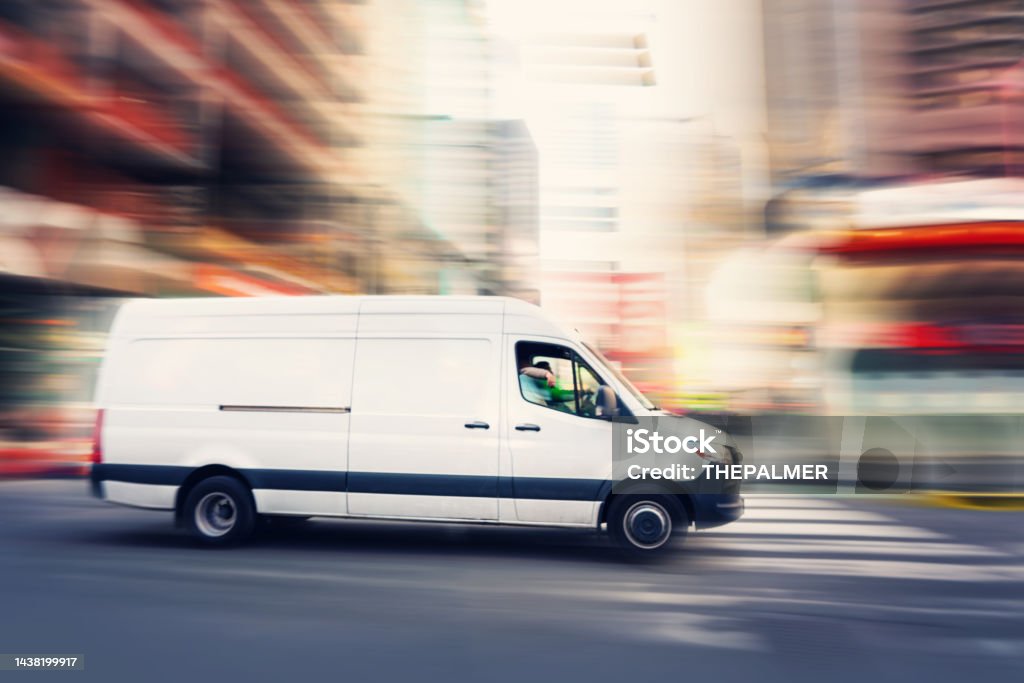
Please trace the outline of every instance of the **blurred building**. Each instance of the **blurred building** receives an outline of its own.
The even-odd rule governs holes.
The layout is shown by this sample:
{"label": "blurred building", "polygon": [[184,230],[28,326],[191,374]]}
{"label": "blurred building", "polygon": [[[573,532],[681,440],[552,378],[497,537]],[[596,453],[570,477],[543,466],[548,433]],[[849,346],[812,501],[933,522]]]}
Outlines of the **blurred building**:
{"label": "blurred building", "polygon": [[873,0],[823,3],[810,0],[767,0],[764,4],[765,32],[765,66],[772,170],[779,186],[792,186],[814,177],[891,178],[922,174],[1020,175],[1024,136],[1020,122],[1024,113],[1024,51],[1024,5],[1018,0]]}
{"label": "blurred building", "polygon": [[[360,256],[366,236],[360,217],[364,209],[356,152],[361,143],[358,107],[363,95],[359,8],[348,3],[204,0],[12,0],[0,4],[0,149],[6,160],[0,175],[3,224],[0,228],[0,329],[4,342],[0,381],[11,390],[4,407],[23,411],[63,402],[86,401],[113,297],[129,295],[237,295],[361,291]],[[18,414],[8,420],[23,430],[34,421]]]}
{"label": "blurred building", "polygon": [[[335,230],[360,196],[352,151],[360,144],[357,107],[362,97],[358,12],[346,3],[218,2],[191,0],[31,2],[11,1],[0,6],[3,54],[4,152],[11,160],[0,181],[43,209],[64,240],[101,242],[93,260],[79,256],[71,261],[78,272],[57,269],[43,258],[42,271],[28,274],[143,294],[215,293],[220,294],[287,293],[360,290],[357,272],[348,265],[359,252],[356,230]],[[29,212],[21,215],[24,227],[45,220]]]}
{"label": "blurred building", "polygon": [[375,3],[374,60],[382,74],[373,80],[388,86],[370,94],[372,107],[380,124],[379,148],[384,156],[380,180],[417,216],[421,232],[448,246],[448,257],[436,263],[436,291],[443,293],[510,295],[537,301],[537,151],[528,128],[519,120],[497,118],[494,111],[495,83],[493,68],[496,44],[487,21],[483,3],[476,0],[441,0],[427,3],[410,0],[380,0]]}
{"label": "blurred building", "polygon": [[[9,188],[5,268],[20,275],[104,288],[124,294],[172,295],[193,294],[243,295],[330,292],[442,292],[450,280],[463,279],[476,292],[475,262],[494,255],[466,253],[465,235],[429,224],[417,195],[403,192],[420,181],[419,149],[423,140],[421,100],[449,102],[446,91],[462,99],[452,111],[482,120],[486,113],[486,44],[478,22],[450,23],[461,12],[472,19],[474,3],[417,3],[389,2],[246,0],[13,0],[0,6],[0,97],[5,102],[0,147],[11,161],[0,174],[0,183]],[[42,243],[63,242],[64,262],[50,258]],[[468,88],[463,80],[483,79]]]}
{"label": "blurred building", "polygon": [[[541,262],[541,298],[545,307],[571,323],[600,346],[648,390],[654,376],[671,386],[669,329],[671,293],[684,260],[682,223],[685,209],[683,184],[670,188],[666,194],[647,190],[655,186],[665,189],[664,178],[679,178],[670,166],[651,163],[651,151],[676,145],[635,120],[633,127],[620,125],[629,114],[628,101],[636,92],[657,83],[646,33],[626,28],[618,32],[541,33],[530,38],[523,47],[523,72],[539,100],[547,105],[535,122],[543,143],[540,192]],[[687,156],[683,148],[676,159]]]}
{"label": "blurred building", "polygon": [[499,120],[490,123],[492,145],[495,150],[492,175],[491,209],[494,213],[493,223],[496,227],[493,238],[491,263],[495,265],[497,291],[535,303],[540,303],[539,280],[539,225],[538,154],[534,139],[522,120]]}
{"label": "blurred building", "polygon": [[[706,343],[694,333],[706,316],[704,291],[718,258],[749,235],[751,217],[761,210],[750,171],[759,165],[748,135],[762,128],[757,106],[744,107],[741,115],[732,116],[732,98],[760,101],[759,88],[749,89],[760,49],[727,50],[711,36],[738,36],[758,27],[759,15],[735,3],[723,3],[719,11],[705,11],[694,4],[652,1],[617,7],[562,3],[548,11],[538,6],[519,28],[519,69],[524,112],[540,152],[541,299],[543,306],[577,327],[662,405],[682,406],[701,380],[690,371],[697,366],[697,346]],[[714,69],[737,76],[726,85],[708,80]]]}
{"label": "blurred building", "polygon": [[0,431],[50,432],[88,421],[55,414],[89,401],[95,368],[114,304],[121,296],[242,295],[379,292],[439,292],[450,269],[467,261],[461,252],[425,225],[420,208],[405,203],[382,160],[379,109],[373,108],[380,71],[368,49],[380,18],[372,4],[309,0],[11,0],[0,5],[0,150],[7,161],[0,173],[0,380]]}
{"label": "blurred building", "polygon": [[1020,157],[1024,148],[1024,5],[1020,0],[979,0],[955,2],[932,0],[913,0],[908,6],[909,100],[908,131],[914,131],[912,143],[905,148],[914,158],[917,166],[927,172],[969,172],[988,175],[1019,175],[1024,172]]}
{"label": "blurred building", "polygon": [[530,133],[521,121],[501,121],[482,119],[431,117],[418,122],[421,132],[420,142],[409,156],[416,161],[412,201],[420,208],[423,225],[457,247],[465,260],[462,274],[457,271],[446,273],[446,277],[462,279],[445,282],[445,291],[453,293],[510,295],[537,301],[537,154]]}
{"label": "blurred building", "polygon": [[403,0],[10,0],[0,5],[0,151],[7,160],[0,172],[0,401],[0,420],[17,425],[32,421],[9,411],[88,401],[103,338],[116,300],[122,296],[249,295],[331,293],[510,293],[536,300],[536,151],[521,123],[491,120],[491,45],[479,2],[456,0],[426,3]]}
{"label": "blurred building", "polygon": [[[764,3],[766,75],[770,154],[775,196],[766,206],[767,239],[762,249],[737,258],[717,274],[716,305],[736,347],[718,365],[744,368],[733,383],[755,398],[747,404],[766,409],[816,409],[842,413],[1019,411],[1021,390],[1018,302],[1020,297],[1019,232],[1022,225],[1018,198],[1024,148],[1024,4],[1018,0],[875,0],[823,3],[800,0],[769,0]],[[729,275],[747,269],[758,297],[728,286]]]}

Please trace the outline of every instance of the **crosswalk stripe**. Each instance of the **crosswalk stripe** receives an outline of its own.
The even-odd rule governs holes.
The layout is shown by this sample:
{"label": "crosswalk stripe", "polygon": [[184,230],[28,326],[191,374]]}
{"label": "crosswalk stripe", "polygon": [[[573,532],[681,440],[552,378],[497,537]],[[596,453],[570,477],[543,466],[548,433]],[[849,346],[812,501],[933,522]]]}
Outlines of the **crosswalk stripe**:
{"label": "crosswalk stripe", "polygon": [[826,542],[807,539],[794,539],[763,541],[740,541],[724,538],[704,538],[697,541],[701,553],[799,554],[819,555],[836,554],[936,557],[1007,557],[1005,552],[973,545],[952,543],[930,542],[907,543],[903,541],[865,540],[839,539]]}
{"label": "crosswalk stripe", "polygon": [[872,512],[858,510],[834,508],[825,508],[821,509],[807,508],[788,509],[784,508],[765,508],[755,507],[746,509],[740,523],[767,521],[809,521],[891,523],[891,518]]}
{"label": "crosswalk stripe", "polygon": [[895,524],[864,524],[770,521],[745,523],[741,520],[732,524],[710,530],[704,533],[713,536],[755,536],[759,537],[774,536],[826,536],[832,538],[856,537],[877,538],[934,539],[947,538],[943,534],[925,529]]}
{"label": "crosswalk stripe", "polygon": [[841,576],[863,576],[883,578],[905,578],[919,580],[967,581],[972,582],[997,581],[1024,581],[1024,568],[1016,566],[953,563],[945,562],[873,559],[802,557],[769,558],[749,556],[728,559],[730,569],[747,569],[759,572],[771,571],[776,572]]}
{"label": "crosswalk stripe", "polygon": [[844,509],[843,504],[839,501],[810,496],[779,495],[773,494],[745,494],[745,498],[748,508],[803,508],[826,509]]}
{"label": "crosswalk stripe", "polygon": [[1013,556],[1001,550],[955,541],[943,533],[903,523],[881,512],[851,508],[837,501],[811,498],[750,496],[744,517],[732,524],[700,532],[693,541],[699,554],[720,565],[725,571],[782,573],[955,581],[1024,581],[1024,570],[1006,561]]}

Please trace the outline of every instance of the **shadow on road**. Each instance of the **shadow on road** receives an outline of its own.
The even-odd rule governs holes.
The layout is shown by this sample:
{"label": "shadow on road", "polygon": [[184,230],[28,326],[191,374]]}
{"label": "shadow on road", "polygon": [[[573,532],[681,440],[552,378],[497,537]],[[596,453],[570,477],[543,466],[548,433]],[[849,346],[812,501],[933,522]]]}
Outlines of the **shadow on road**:
{"label": "shadow on road", "polygon": [[[223,551],[199,547],[185,531],[173,527],[170,514],[154,515],[148,512],[107,505],[89,497],[81,481],[71,484],[44,482],[25,482],[0,488],[0,514],[8,522],[0,536],[5,542],[39,542],[83,549],[102,547],[124,550],[179,551],[202,553],[269,557],[268,550],[281,557],[315,554],[358,557],[393,556],[446,559],[453,558],[522,558],[606,566],[635,564],[624,559],[604,534],[585,529],[571,530],[554,528],[318,518],[295,524],[270,524],[243,546]],[[696,539],[690,537],[679,552],[669,553],[668,562],[677,572],[680,561],[696,556],[691,551]],[[666,562],[655,562],[650,566],[664,566]]]}
{"label": "shadow on road", "polygon": [[589,531],[460,525],[328,520],[316,519],[288,527],[263,529],[252,541],[237,549],[207,549],[199,546],[183,531],[167,526],[105,531],[77,535],[76,542],[111,546],[177,549],[191,549],[197,552],[234,552],[295,551],[300,554],[312,552],[348,554],[456,557],[507,557],[623,564],[627,562],[604,535]]}

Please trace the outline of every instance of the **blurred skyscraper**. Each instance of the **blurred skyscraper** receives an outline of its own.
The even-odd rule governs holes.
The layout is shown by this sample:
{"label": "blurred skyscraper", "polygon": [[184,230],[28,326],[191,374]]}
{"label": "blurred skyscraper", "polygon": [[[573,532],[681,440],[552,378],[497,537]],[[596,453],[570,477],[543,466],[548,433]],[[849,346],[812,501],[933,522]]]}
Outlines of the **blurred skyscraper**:
{"label": "blurred skyscraper", "polygon": [[10,0],[0,3],[0,146],[5,162],[0,172],[0,383],[4,388],[0,425],[28,435],[74,421],[61,416],[42,417],[50,407],[86,404],[112,297],[128,295],[240,295],[362,291],[368,242],[367,211],[377,203],[361,172],[364,144],[361,106],[366,98],[363,7],[343,2],[258,0]]}
{"label": "blurred skyscraper", "polygon": [[1019,0],[982,0],[964,1],[912,0],[908,8],[910,113],[906,120],[913,123],[909,130],[917,131],[908,150],[925,171],[940,173],[969,171],[987,175],[1021,175],[1024,170],[1020,163],[1024,144],[1024,4]]}
{"label": "blurred skyscraper", "polygon": [[[361,195],[356,149],[361,144],[359,102],[364,99],[360,9],[347,3],[209,0],[75,0],[67,2],[14,0],[0,4],[0,40],[4,133],[0,143],[7,159],[0,180],[10,191],[5,204],[12,225],[5,233],[21,239],[21,250],[39,255],[7,266],[23,275],[132,293],[161,294],[205,293],[240,294],[360,290],[354,259],[359,252],[360,231],[342,228]],[[58,243],[76,258],[54,261],[43,245]]]}
{"label": "blurred skyscraper", "polygon": [[1019,175],[1022,171],[1024,95],[1024,18],[1024,4],[1018,0],[866,0],[862,2],[818,2],[811,0],[767,0],[764,4],[767,95],[772,169],[782,185],[811,177],[848,176],[879,179],[921,174]]}
{"label": "blurred skyscraper", "polygon": [[660,400],[675,402],[681,385],[692,386],[687,356],[694,352],[693,326],[705,316],[703,291],[717,258],[753,229],[750,218],[759,214],[761,145],[760,14],[739,3],[669,2],[654,0],[630,4],[562,2],[495,3],[500,22],[520,47],[507,88],[510,108],[523,113],[537,142],[540,160],[541,299],[544,306],[575,325]]}
{"label": "blurred skyscraper", "polygon": [[440,0],[425,3],[412,0],[380,0],[374,5],[381,18],[377,33],[380,65],[390,65],[387,75],[374,80],[389,84],[390,92],[374,98],[374,110],[387,127],[379,146],[391,152],[391,161],[381,178],[417,216],[424,231],[450,247],[448,256],[438,264],[436,291],[444,293],[512,295],[535,301],[537,297],[536,269],[537,237],[537,154],[529,130],[519,121],[496,118],[494,64],[497,44],[488,24],[483,2],[471,0]]}
{"label": "blurred skyscraper", "polygon": [[536,253],[536,154],[524,127],[490,119],[490,45],[478,3],[312,0],[10,0],[0,4],[0,146],[6,162],[0,172],[0,425],[31,425],[25,411],[86,400],[112,304],[117,296],[243,295],[323,293],[517,293],[537,299],[531,255]]}

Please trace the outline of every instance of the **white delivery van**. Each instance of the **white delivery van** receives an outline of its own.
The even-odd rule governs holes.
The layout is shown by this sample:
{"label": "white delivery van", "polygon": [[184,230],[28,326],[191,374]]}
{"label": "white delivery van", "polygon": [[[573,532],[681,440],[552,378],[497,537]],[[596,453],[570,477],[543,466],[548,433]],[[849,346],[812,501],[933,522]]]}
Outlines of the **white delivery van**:
{"label": "white delivery van", "polygon": [[124,303],[113,324],[96,391],[97,417],[91,479],[94,494],[110,502],[175,512],[177,521],[204,543],[223,546],[247,538],[260,520],[317,516],[604,528],[629,552],[659,554],[691,526],[715,526],[739,517],[744,507],[737,491],[706,496],[612,494],[612,418],[658,414],[654,406],[592,348],[547,319],[540,309],[518,300],[495,297],[322,297],[135,300]]}

